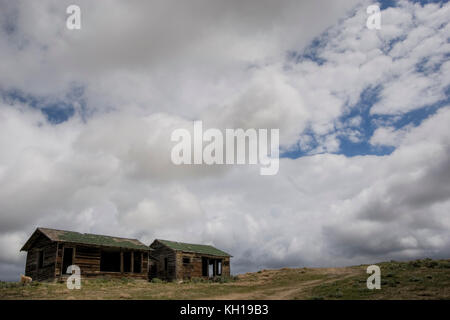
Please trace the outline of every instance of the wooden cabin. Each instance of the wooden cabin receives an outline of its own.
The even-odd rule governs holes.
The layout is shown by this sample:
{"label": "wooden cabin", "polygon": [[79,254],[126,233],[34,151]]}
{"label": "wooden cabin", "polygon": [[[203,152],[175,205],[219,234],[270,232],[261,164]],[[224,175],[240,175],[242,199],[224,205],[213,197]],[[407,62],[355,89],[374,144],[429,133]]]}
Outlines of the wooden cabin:
{"label": "wooden cabin", "polygon": [[222,276],[230,276],[230,261],[231,255],[214,247],[209,245],[193,244],[164,240],[156,239],[150,246],[152,250],[150,254],[149,265],[149,279],[156,278],[167,280],[177,280],[206,277],[207,278]]}
{"label": "wooden cabin", "polygon": [[25,275],[37,281],[52,280],[62,280],[67,277],[66,270],[71,265],[80,266],[82,277],[97,277],[102,276],[123,277],[148,279],[148,259],[149,247],[135,239],[131,239],[100,235],[82,233],[44,228],[37,228],[20,251],[27,251]]}

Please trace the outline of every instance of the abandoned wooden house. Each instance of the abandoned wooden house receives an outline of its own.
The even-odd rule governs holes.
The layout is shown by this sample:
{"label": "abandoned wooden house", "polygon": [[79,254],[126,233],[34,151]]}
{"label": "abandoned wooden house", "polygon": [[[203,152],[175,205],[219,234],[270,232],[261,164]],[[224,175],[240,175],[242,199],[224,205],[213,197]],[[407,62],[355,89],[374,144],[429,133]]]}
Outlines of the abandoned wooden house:
{"label": "abandoned wooden house", "polygon": [[131,239],[66,231],[38,227],[22,248],[21,251],[27,251],[25,275],[37,281],[52,280],[62,280],[69,275],[66,274],[68,266],[73,265],[79,266],[83,277],[91,277],[108,275],[114,277],[127,277],[148,279],[148,259],[149,247],[135,239]]}
{"label": "abandoned wooden house", "polygon": [[156,278],[168,280],[176,280],[196,278],[207,277],[226,276],[230,276],[230,261],[231,255],[214,247],[209,245],[193,244],[157,239],[149,246],[152,250],[150,254],[149,265],[149,279]]}

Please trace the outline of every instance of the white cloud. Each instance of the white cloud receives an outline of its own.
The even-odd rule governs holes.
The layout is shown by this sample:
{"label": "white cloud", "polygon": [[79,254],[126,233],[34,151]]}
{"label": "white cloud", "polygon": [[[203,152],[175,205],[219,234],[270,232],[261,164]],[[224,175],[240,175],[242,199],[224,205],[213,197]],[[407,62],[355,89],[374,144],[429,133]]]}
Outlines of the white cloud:
{"label": "white cloud", "polygon": [[375,130],[375,131],[370,139],[370,143],[373,145],[391,146],[395,147],[399,146],[406,132],[406,130],[405,129],[399,130],[397,130],[393,127],[380,127]]}
{"label": "white cloud", "polygon": [[[0,277],[9,277],[23,267],[23,257],[16,251],[36,225],[138,238],[149,244],[155,237],[213,244],[234,255],[233,272],[241,272],[263,267],[352,264],[394,258],[448,255],[450,245],[448,212],[450,204],[448,184],[450,135],[448,128],[450,113],[447,106],[416,127],[395,129],[392,120],[379,120],[370,144],[397,147],[391,155],[346,157],[338,154],[342,135],[354,142],[362,142],[363,116],[351,114],[365,88],[379,86],[379,99],[370,114],[397,116],[440,100],[449,84],[450,64],[444,60],[448,49],[448,4],[422,6],[401,1],[398,7],[384,10],[381,31],[365,29],[365,1],[347,17],[346,12],[355,2],[291,1],[263,6],[252,1],[223,3],[195,1],[190,4],[166,2],[144,2],[134,5],[121,1],[79,2],[83,13],[82,32],[72,33],[54,26],[64,25],[65,2],[53,1],[37,4],[22,0],[16,3],[0,2],[2,18],[17,29],[10,30],[3,25],[0,37],[0,90],[16,89],[65,101],[67,91],[75,85],[83,86],[88,117],[78,114],[58,125],[51,125],[38,109],[20,103],[0,105],[0,235]],[[284,148],[300,145],[311,156],[281,160],[278,176],[261,177],[257,166],[174,166],[170,160],[170,134],[174,128],[191,128],[193,119],[204,120],[206,127],[279,127]],[[302,50],[307,43],[331,25],[316,53],[325,63],[303,59],[298,62],[286,61],[286,50]],[[416,64],[423,62],[424,72],[416,72]],[[389,52],[389,42],[398,39]]]}

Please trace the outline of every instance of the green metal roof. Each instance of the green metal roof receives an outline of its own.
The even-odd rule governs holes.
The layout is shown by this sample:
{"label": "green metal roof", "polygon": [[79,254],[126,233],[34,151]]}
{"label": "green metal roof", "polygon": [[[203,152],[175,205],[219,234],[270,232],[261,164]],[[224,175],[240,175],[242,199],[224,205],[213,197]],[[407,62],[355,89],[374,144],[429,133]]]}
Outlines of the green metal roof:
{"label": "green metal roof", "polygon": [[186,252],[200,253],[201,254],[219,256],[231,256],[231,255],[210,245],[194,244],[178,242],[158,239],[156,240],[162,243],[168,247],[174,250]]}
{"label": "green metal roof", "polygon": [[39,228],[35,231],[40,231],[52,241],[68,242],[92,245],[126,248],[132,249],[149,250],[149,247],[144,244],[137,239],[133,239],[116,237],[101,235],[82,233],[71,231],[60,230],[44,228]]}

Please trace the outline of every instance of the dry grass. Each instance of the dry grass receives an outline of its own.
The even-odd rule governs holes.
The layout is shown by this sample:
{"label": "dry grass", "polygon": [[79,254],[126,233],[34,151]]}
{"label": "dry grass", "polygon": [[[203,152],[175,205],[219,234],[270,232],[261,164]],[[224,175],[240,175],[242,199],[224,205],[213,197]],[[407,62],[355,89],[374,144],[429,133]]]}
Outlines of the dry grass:
{"label": "dry grass", "polygon": [[366,286],[366,266],[360,266],[340,268],[285,268],[277,270],[264,270],[254,273],[246,273],[224,282],[192,281],[180,283],[172,282],[152,282],[124,279],[120,280],[104,279],[94,279],[82,280],[82,288],[78,290],[67,290],[65,283],[34,283],[24,286],[17,283],[0,282],[0,299],[86,299],[90,300],[101,299],[242,299],[246,300],[259,299],[450,299],[450,261],[425,259],[408,262],[387,262],[379,264],[382,274],[382,290],[368,290]]}

